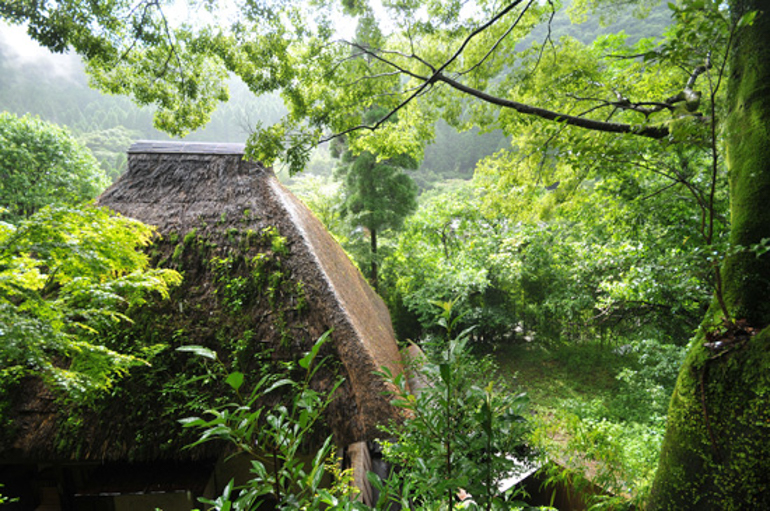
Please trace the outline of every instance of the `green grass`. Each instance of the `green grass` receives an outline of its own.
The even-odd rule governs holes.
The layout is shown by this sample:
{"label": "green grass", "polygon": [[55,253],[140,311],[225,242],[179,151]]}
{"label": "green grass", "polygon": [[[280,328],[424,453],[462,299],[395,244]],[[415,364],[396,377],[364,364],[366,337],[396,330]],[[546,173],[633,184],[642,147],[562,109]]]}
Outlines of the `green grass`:
{"label": "green grass", "polygon": [[685,349],[651,340],[632,342],[629,354],[621,355],[599,342],[563,344],[517,343],[497,348],[492,354],[499,367],[499,376],[513,387],[527,392],[530,399],[530,408],[535,414],[530,442],[548,458],[584,476],[616,497],[620,505],[643,506],[655,473],[664,428],[666,407]]}
{"label": "green grass", "polygon": [[592,400],[596,399],[609,400],[619,388],[619,383],[615,377],[623,368],[635,365],[635,360],[631,357],[623,356],[613,353],[612,349],[595,343],[567,344],[546,346],[533,343],[518,343],[498,348],[493,354],[498,365],[501,378],[528,393],[532,407],[539,412],[558,409],[563,399]]}

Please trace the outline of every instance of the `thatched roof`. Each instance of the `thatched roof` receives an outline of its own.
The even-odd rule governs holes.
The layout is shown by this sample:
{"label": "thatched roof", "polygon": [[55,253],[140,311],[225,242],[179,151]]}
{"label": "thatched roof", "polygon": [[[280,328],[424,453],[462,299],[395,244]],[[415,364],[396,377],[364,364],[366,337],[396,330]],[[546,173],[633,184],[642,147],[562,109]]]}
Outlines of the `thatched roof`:
{"label": "thatched roof", "polygon": [[[177,259],[179,248],[159,246],[155,259],[168,266],[179,264],[185,275],[185,289],[175,295],[175,303],[158,305],[157,322],[168,322],[166,333],[184,330],[190,344],[202,344],[219,349],[222,335],[210,324],[225,325],[232,336],[248,337],[242,333],[247,329],[254,343],[268,344],[280,353],[298,354],[325,330],[333,329],[330,353],[339,362],[337,370],[347,380],[329,411],[327,422],[339,445],[378,437],[378,425],[400,417],[385,394],[392,388],[374,372],[385,366],[397,374],[401,369],[401,360],[387,309],[337,243],[310,210],[280,184],[273,172],[260,164],[243,160],[243,145],[139,142],[130,148],[128,171],[98,199],[100,204],[156,227],[166,243],[193,233],[206,240],[207,256],[233,257],[247,238],[231,241],[233,233],[259,233],[274,227],[286,241],[287,253],[279,255],[268,253],[281,261],[280,271],[303,288],[304,307],[296,306],[297,297],[285,298],[296,305],[282,308],[279,323],[267,299],[251,299],[235,312],[222,313],[222,293],[217,294],[215,278],[207,264],[191,262],[196,256],[188,246],[183,246],[186,267]],[[77,455],[92,459],[120,459],[131,452],[131,445],[117,446],[130,443],[130,431],[111,432],[106,429],[121,429],[94,419],[88,431],[89,439]],[[45,416],[50,426],[50,415],[28,409],[29,423],[24,426],[14,445],[16,452],[32,454],[38,459],[54,447],[35,431],[44,421],[29,419],[34,414]],[[130,457],[148,460],[160,452],[152,449]],[[108,405],[105,413],[121,413],[120,404]],[[294,345],[285,346],[286,332],[291,332]],[[144,323],[133,330],[151,328]],[[227,314],[228,320],[216,319]]]}

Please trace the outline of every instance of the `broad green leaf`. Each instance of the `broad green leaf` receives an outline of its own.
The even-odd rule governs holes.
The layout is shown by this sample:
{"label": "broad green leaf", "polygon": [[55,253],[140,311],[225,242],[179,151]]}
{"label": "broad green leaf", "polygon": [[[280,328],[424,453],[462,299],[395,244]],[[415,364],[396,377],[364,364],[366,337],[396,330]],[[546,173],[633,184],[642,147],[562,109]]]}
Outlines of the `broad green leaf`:
{"label": "broad green leaf", "polygon": [[236,391],[238,391],[242,385],[244,381],[244,374],[240,372],[231,372],[227,377],[225,381],[230,386]]}

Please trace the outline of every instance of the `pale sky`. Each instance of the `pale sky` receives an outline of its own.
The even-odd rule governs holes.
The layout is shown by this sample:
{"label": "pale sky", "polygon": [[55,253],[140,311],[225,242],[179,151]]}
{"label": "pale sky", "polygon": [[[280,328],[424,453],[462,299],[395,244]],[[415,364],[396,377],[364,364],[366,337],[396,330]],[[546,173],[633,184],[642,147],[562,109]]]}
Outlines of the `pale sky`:
{"label": "pale sky", "polygon": [[76,55],[70,53],[62,54],[54,54],[34,41],[27,35],[24,26],[10,25],[0,21],[0,43],[9,53],[2,56],[15,64],[24,65],[45,66],[49,68],[52,75],[67,78],[73,78],[75,72],[79,72],[79,67],[80,58]]}

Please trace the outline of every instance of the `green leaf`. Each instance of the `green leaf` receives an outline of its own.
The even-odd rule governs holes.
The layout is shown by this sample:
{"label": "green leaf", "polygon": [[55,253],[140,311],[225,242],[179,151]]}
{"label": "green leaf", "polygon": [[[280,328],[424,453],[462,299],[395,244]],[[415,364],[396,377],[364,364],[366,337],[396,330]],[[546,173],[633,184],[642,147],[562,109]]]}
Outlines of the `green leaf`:
{"label": "green leaf", "polygon": [[213,350],[197,345],[188,345],[186,346],[181,346],[176,349],[176,351],[192,353],[199,356],[213,360],[217,360],[217,354]]}
{"label": "green leaf", "polygon": [[313,361],[316,357],[321,347],[326,341],[331,333],[331,330],[324,332],[314,344],[312,347],[310,352],[306,353],[304,357],[299,361],[299,365],[304,369],[308,370]]}
{"label": "green leaf", "polygon": [[198,417],[189,417],[178,420],[184,427],[192,427],[204,425],[208,422]]}
{"label": "green leaf", "polygon": [[242,385],[244,381],[244,374],[240,372],[233,372],[228,375],[225,381],[228,385],[232,387],[236,391],[238,391]]}
{"label": "green leaf", "polygon": [[439,365],[440,374],[443,381],[448,385],[450,384],[451,380],[451,373],[452,371],[450,363],[443,363]]}
{"label": "green leaf", "polygon": [[737,27],[740,28],[746,27],[752,25],[759,11],[754,11],[750,11],[746,13],[741,17],[737,23]]}
{"label": "green leaf", "polygon": [[279,388],[286,386],[291,386],[295,384],[293,380],[286,378],[272,383],[262,394],[268,394]]}

